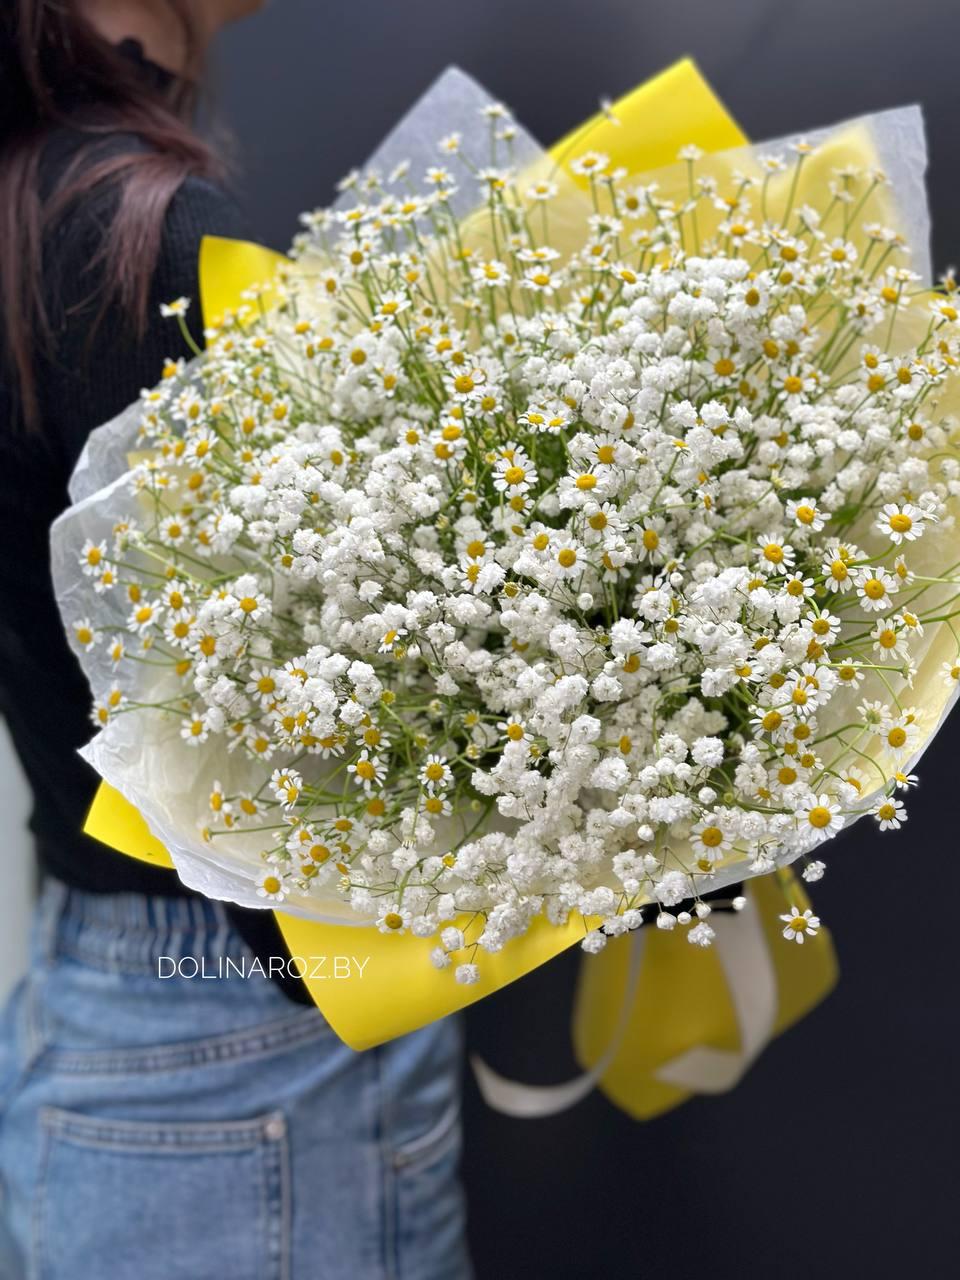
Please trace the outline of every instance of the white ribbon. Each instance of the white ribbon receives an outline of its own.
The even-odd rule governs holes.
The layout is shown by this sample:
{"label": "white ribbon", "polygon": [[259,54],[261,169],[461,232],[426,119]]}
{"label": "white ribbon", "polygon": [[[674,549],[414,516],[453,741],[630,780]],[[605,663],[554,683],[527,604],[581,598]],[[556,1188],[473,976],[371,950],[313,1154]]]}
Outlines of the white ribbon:
{"label": "white ribbon", "polygon": [[[698,1093],[720,1093],[737,1083],[771,1038],[777,1012],[777,982],[758,910],[752,901],[747,910],[729,916],[713,915],[710,923],[716,934],[714,943],[729,989],[740,1036],[740,1049],[732,1052],[698,1045],[663,1065],[654,1073],[659,1080]],[[493,1070],[478,1055],[471,1055],[471,1063],[481,1094],[491,1109],[518,1118],[538,1118],[558,1113],[576,1104],[594,1088],[618,1053],[628,1026],[645,950],[647,928],[643,927],[632,934],[626,984],[613,1034],[602,1055],[590,1070],[559,1085],[535,1086],[508,1079]]]}

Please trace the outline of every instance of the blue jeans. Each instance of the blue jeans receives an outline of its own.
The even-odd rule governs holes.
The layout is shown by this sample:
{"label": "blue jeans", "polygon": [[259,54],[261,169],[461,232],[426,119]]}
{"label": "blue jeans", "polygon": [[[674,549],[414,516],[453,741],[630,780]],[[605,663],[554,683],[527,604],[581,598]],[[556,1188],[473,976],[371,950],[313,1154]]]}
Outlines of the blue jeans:
{"label": "blue jeans", "polygon": [[468,1280],[463,1197],[458,1180],[461,1028],[453,1018],[361,1055],[341,1043],[317,1011],[294,1005],[265,977],[158,977],[158,957],[192,958],[214,973],[223,957],[249,967],[252,957],[216,902],[85,894],[51,881],[44,889],[36,916],[30,972],[7,1005],[0,1037],[0,1215],[8,1259],[5,1280]]}

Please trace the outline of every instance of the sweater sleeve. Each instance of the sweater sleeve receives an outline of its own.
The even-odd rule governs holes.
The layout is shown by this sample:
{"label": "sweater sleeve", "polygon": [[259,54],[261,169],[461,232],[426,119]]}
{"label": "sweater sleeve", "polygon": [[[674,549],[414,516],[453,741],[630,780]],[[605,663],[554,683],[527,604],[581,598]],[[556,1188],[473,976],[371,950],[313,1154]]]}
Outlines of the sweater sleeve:
{"label": "sweater sleeve", "polygon": [[57,450],[65,479],[69,476],[89,432],[135,401],[142,389],[158,383],[166,358],[178,359],[191,354],[175,319],[161,318],[160,305],[183,296],[191,300],[187,321],[195,340],[202,345],[202,322],[199,305],[198,262],[201,239],[206,235],[242,238],[246,230],[236,202],[223,189],[205,180],[191,176],[176,192],[167,211],[156,266],[151,280],[144,333],[112,302],[96,323],[101,308],[103,247],[115,198],[110,192],[84,202],[68,215],[47,248],[44,274],[52,333],[51,349],[39,372],[38,384],[42,421]]}

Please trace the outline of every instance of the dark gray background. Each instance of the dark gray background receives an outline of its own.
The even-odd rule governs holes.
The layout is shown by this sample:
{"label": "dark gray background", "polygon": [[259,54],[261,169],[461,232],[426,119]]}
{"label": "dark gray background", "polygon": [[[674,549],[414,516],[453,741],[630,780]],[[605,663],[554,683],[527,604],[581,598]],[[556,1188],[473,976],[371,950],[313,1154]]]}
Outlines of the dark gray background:
{"label": "dark gray background", "polygon": [[[468,1084],[466,1175],[479,1280],[575,1280],[604,1273],[640,1277],[940,1277],[959,1274],[957,1090],[960,1086],[957,986],[960,889],[955,801],[960,723],[952,725],[925,758],[906,829],[897,837],[880,836],[865,823],[828,849],[828,877],[814,890],[815,906],[833,929],[843,969],[840,987],[820,1009],[773,1045],[735,1093],[697,1101],[648,1125],[634,1125],[597,1095],[561,1118],[537,1122],[508,1121],[487,1111]],[[455,61],[507,102],[533,133],[548,143],[593,111],[601,95],[616,96],[685,53],[692,53],[749,135],[759,138],[817,126],[867,111],[919,100],[925,108],[930,145],[935,264],[940,270],[958,257],[956,42],[960,21],[954,0],[833,0],[646,3],[642,0],[347,0],[277,0],[270,9],[224,36],[216,79],[220,115],[238,139],[243,194],[256,235],[282,249],[289,241],[298,211],[328,201],[335,179],[363,160],[396,118],[446,65]],[[469,1041],[499,1068],[533,1081],[557,1080],[573,1072],[566,1022],[577,957],[569,955],[480,1006],[468,1016]],[[906,849],[917,868],[905,884],[888,880],[895,840],[898,863]]]}

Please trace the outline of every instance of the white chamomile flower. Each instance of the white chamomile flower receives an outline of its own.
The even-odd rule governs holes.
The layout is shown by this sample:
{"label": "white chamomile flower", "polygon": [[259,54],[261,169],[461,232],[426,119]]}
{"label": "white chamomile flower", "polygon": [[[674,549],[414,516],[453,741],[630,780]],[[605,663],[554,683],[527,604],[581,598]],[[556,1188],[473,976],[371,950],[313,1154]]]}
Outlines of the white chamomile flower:
{"label": "white chamomile flower", "polygon": [[270,785],[277,800],[286,808],[292,808],[299,800],[303,786],[303,778],[295,769],[277,769],[273,771],[270,777]]}
{"label": "white chamomile flower", "polygon": [[89,618],[83,618],[73,624],[72,632],[76,643],[82,650],[89,652],[98,644],[102,637]]}
{"label": "white chamomile flower", "polygon": [[495,467],[493,481],[496,490],[509,494],[524,494],[537,484],[538,476],[536,468],[524,452],[516,447],[508,445],[502,450]]}
{"label": "white chamomile flower", "polygon": [[731,842],[730,837],[719,824],[714,815],[710,815],[695,826],[691,834],[691,842],[695,851],[699,857],[711,862],[719,860],[730,846]]}
{"label": "white chamomile flower", "polygon": [[510,280],[510,273],[505,264],[498,260],[489,260],[472,269],[471,275],[474,282],[485,288],[493,288],[502,287],[508,284]]}
{"label": "white chamomile flower", "polygon": [[892,602],[891,597],[900,588],[897,579],[883,568],[875,567],[862,567],[856,570],[855,580],[857,593],[862,608],[868,612],[885,610],[891,607]]}
{"label": "white chamomile flower", "polygon": [[827,588],[844,594],[855,587],[855,567],[862,554],[858,548],[851,544],[835,543],[827,547],[821,566],[821,571],[824,576]]}
{"label": "white chamomile flower", "polygon": [[277,869],[267,868],[259,877],[257,883],[257,896],[272,902],[282,902],[287,894],[287,887],[284,877]]}
{"label": "white chamomile flower", "polygon": [[436,754],[430,754],[421,768],[420,775],[422,784],[432,791],[441,790],[449,785],[452,780],[452,773],[449,765],[442,757]]}
{"label": "white chamomile flower", "polygon": [[570,161],[569,166],[572,172],[580,176],[595,178],[603,174],[609,166],[609,157],[602,153],[594,151],[587,151]]}
{"label": "white chamomile flower", "polygon": [[805,528],[815,532],[821,531],[829,518],[829,513],[819,509],[816,499],[811,497],[806,497],[789,501],[786,510],[787,518],[794,522],[801,528]]}
{"label": "white chamomile flower", "polygon": [[385,763],[375,756],[371,756],[369,752],[365,747],[358,759],[347,766],[347,772],[353,776],[356,783],[368,790],[375,786],[382,785],[386,778],[387,771]]}
{"label": "white chamomile flower", "polygon": [[382,634],[378,648],[378,653],[390,653],[403,642],[403,637],[407,636],[407,629],[400,627],[394,627],[388,629]]}
{"label": "white chamomile flower", "polygon": [[185,316],[190,306],[190,299],[187,297],[180,297],[169,303],[164,303],[160,304],[160,308],[161,316],[165,318]]}
{"label": "white chamomile flower", "polygon": [[798,821],[800,828],[809,838],[813,837],[818,841],[824,840],[835,834],[841,829],[843,824],[839,805],[834,797],[825,793],[811,798],[809,802],[801,807],[798,813]]}
{"label": "white chamomile flower", "polygon": [[193,746],[198,746],[203,744],[209,739],[210,729],[208,718],[205,714],[189,716],[181,721],[180,734],[181,739]]}
{"label": "white chamomile flower", "polygon": [[899,757],[912,751],[917,742],[920,731],[913,713],[904,712],[898,715],[884,718],[879,726],[878,733],[888,750]]}
{"label": "white chamomile flower", "polygon": [[757,545],[758,551],[758,561],[761,572],[771,575],[778,575],[793,569],[795,554],[793,547],[787,543],[782,535],[771,532],[760,537]]}
{"label": "white chamomile flower", "polygon": [[912,541],[921,536],[925,519],[929,518],[928,514],[918,507],[910,503],[897,504],[889,503],[884,505],[875,523],[875,528],[895,545],[899,545],[905,541]]}
{"label": "white chamomile flower", "polygon": [[98,576],[102,574],[107,553],[106,543],[102,541],[95,543],[89,539],[84,544],[80,557],[80,563],[82,571],[86,576]]}
{"label": "white chamomile flower", "polygon": [[377,912],[376,925],[380,932],[387,934],[402,934],[410,927],[412,919],[412,911],[402,906],[394,906],[388,903],[380,907]]}
{"label": "white chamomile flower", "polygon": [[886,797],[876,804],[872,811],[881,831],[892,830],[898,830],[907,819],[906,811],[903,802],[892,797]]}
{"label": "white chamomile flower", "polygon": [[801,944],[808,938],[815,937],[820,927],[820,919],[808,908],[801,912],[797,907],[792,911],[780,915],[780,920],[785,923],[781,934],[785,939]]}

